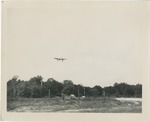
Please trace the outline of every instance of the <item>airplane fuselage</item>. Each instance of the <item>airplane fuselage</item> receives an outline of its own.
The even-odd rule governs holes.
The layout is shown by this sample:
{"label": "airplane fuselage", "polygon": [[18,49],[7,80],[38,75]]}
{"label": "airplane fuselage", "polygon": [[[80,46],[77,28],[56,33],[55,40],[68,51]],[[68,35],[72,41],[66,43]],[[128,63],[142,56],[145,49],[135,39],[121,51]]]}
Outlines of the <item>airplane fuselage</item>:
{"label": "airplane fuselage", "polygon": [[57,60],[57,61],[61,60],[62,61],[67,60],[64,58],[53,58]]}

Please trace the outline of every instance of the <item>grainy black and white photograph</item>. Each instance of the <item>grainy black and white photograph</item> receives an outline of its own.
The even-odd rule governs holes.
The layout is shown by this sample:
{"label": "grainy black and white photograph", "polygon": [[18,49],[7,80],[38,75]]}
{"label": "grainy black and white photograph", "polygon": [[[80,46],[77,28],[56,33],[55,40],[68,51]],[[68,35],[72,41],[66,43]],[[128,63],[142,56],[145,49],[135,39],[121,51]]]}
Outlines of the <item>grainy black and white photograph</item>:
{"label": "grainy black and white photograph", "polygon": [[7,12],[4,16],[7,20],[4,31],[7,32],[3,46],[2,58],[4,59],[5,66],[3,67],[6,87],[6,99],[7,104],[6,111],[10,113],[77,113],[142,113],[143,87],[147,60],[148,38],[148,4],[145,2],[108,2],[66,1],[57,2],[59,1],[54,1],[47,4],[40,4],[41,7],[26,2],[10,7],[8,2],[7,4],[3,3],[3,9]]}

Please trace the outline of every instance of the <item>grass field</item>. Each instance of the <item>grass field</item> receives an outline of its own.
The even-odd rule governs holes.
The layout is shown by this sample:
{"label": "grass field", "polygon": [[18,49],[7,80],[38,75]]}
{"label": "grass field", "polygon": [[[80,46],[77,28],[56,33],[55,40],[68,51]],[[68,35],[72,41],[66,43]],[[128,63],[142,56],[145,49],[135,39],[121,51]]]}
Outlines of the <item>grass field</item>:
{"label": "grass field", "polygon": [[10,112],[62,112],[62,113],[66,112],[70,113],[80,112],[85,113],[89,112],[98,113],[141,113],[142,111],[142,101],[123,101],[117,100],[114,98],[98,98],[94,99],[90,98],[87,98],[83,100],[64,100],[64,102],[61,98],[57,97],[59,98],[19,98],[19,99],[14,101],[8,102],[7,106],[7,110]]}

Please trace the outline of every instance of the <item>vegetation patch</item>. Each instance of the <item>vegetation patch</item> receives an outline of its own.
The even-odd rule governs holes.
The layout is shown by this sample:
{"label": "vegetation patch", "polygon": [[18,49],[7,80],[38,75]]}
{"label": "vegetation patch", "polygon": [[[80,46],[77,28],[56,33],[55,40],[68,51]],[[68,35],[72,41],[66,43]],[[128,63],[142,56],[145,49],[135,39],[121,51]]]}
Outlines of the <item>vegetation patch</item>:
{"label": "vegetation patch", "polygon": [[141,101],[137,102],[140,104],[137,104],[133,101],[128,101],[122,102],[113,98],[105,98],[107,99],[102,98],[94,99],[94,101],[91,97],[91,99],[79,100],[64,100],[64,102],[60,96],[59,100],[58,98],[55,99],[54,97],[53,99],[49,98],[31,98],[25,99],[27,98],[21,98],[17,100],[8,103],[9,106],[8,111],[13,112],[70,112],[68,113],[72,112],[76,113],[77,112],[85,113],[83,112],[91,112],[108,113],[141,113],[142,111],[142,105]]}

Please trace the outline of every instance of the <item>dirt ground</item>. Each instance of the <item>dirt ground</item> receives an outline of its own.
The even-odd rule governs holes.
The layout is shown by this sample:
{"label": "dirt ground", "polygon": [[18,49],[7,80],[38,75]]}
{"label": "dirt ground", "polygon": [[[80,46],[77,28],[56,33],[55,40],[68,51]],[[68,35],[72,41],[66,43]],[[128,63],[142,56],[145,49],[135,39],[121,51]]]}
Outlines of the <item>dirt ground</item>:
{"label": "dirt ground", "polygon": [[91,98],[87,98],[83,100],[62,100],[62,99],[58,97],[59,98],[19,98],[19,99],[14,101],[8,102],[7,107],[8,112],[58,112],[65,113],[63,112],[72,113],[85,113],[89,112],[94,113],[141,113],[142,111],[142,101],[140,100],[128,100],[112,98],[97,98],[93,99]]}

